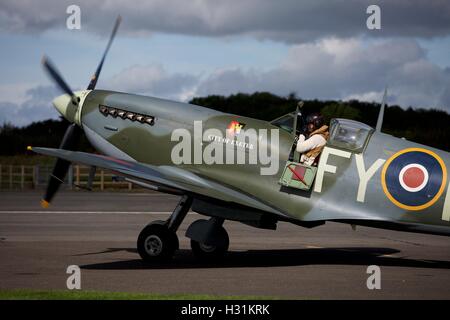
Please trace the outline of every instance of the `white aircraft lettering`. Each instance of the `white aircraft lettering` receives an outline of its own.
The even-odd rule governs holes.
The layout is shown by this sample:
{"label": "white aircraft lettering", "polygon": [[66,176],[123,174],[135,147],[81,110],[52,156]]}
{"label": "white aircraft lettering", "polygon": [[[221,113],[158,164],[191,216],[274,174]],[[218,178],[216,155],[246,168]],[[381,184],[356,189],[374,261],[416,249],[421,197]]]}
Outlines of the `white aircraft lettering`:
{"label": "white aircraft lettering", "polygon": [[382,159],[378,159],[366,172],[365,168],[364,159],[362,154],[355,154],[356,163],[360,180],[357,196],[357,201],[364,203],[367,186],[369,181],[378,170],[385,162],[386,160]]}
{"label": "white aircraft lettering", "polygon": [[450,182],[447,188],[447,192],[445,200],[444,205],[442,216],[442,220],[450,222]]}
{"label": "white aircraft lettering", "polygon": [[335,174],[338,167],[331,165],[327,164],[328,158],[330,154],[345,158],[350,158],[352,153],[332,148],[325,147],[322,152],[319,162],[314,189],[314,191],[320,193],[322,190],[322,185],[324,177],[324,173],[327,172]]}

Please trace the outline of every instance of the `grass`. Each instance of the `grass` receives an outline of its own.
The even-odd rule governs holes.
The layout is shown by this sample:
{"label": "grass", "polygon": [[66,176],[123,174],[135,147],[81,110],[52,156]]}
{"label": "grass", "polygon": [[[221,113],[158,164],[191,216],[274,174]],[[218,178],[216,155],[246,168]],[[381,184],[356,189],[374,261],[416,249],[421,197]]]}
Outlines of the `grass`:
{"label": "grass", "polygon": [[144,293],[109,292],[100,291],[71,290],[38,290],[20,289],[18,290],[0,290],[0,300],[272,300],[277,298],[272,297],[256,296],[226,296],[199,294],[166,294]]}

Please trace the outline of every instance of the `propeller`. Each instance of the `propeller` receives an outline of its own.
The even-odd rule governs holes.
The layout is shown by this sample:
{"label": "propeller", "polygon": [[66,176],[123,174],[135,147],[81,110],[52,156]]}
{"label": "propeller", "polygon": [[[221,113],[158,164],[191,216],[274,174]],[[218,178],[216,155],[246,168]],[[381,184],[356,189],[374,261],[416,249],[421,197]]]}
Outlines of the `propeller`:
{"label": "propeller", "polygon": [[[60,186],[63,182],[70,166],[70,162],[58,158],[56,162],[49,180],[45,194],[41,202],[42,207],[47,208]],[[76,95],[65,81],[58,70],[48,58],[44,56],[42,60],[43,67],[61,90],[71,97],[71,101],[75,108],[78,108],[80,100],[79,96]],[[71,123],[67,128],[59,148],[67,150],[74,150],[77,146],[81,137],[82,131],[81,127],[75,123]],[[115,23],[114,27],[105,50],[98,66],[86,90],[94,90],[104,62],[111,45],[114,39],[118,28],[121,22],[121,18],[119,15]]]}
{"label": "propeller", "polygon": [[[49,59],[48,57],[44,56],[43,56],[42,60],[42,64],[44,68],[53,79],[60,88],[67,94],[73,98],[75,97],[74,93],[62,77],[60,73]],[[75,101],[74,98],[73,101]]]}
{"label": "propeller", "polygon": [[110,37],[108,43],[101,60],[93,76],[92,77],[90,82],[87,88],[87,90],[94,90],[96,86],[98,78],[102,69],[106,56],[114,39],[119,26],[121,22],[121,17],[120,14],[117,18]]}

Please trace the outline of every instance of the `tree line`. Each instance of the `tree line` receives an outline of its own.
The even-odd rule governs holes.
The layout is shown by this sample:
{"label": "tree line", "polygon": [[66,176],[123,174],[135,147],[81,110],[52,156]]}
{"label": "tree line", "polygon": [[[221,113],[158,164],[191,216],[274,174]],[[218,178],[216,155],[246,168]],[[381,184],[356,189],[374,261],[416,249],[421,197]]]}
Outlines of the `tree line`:
{"label": "tree line", "polygon": [[[410,108],[404,109],[397,105],[387,105],[385,111],[382,132],[447,151],[450,151],[450,114],[441,110],[417,108]],[[225,112],[269,121],[294,110],[300,98],[293,94],[282,97],[266,92],[256,92],[252,94],[235,94],[227,97],[216,95],[191,99],[191,103]],[[364,102],[356,100],[343,101],[329,100],[303,100],[304,104],[301,112],[305,115],[314,112],[321,112],[328,123],[331,118],[345,118],[363,122],[375,128],[381,104],[374,102]]]}
{"label": "tree line", "polygon": [[[410,108],[404,109],[392,104],[386,107],[382,131],[395,136],[441,149],[450,152],[450,115],[444,111],[429,109],[416,109]],[[193,98],[190,103],[228,113],[269,121],[294,110],[300,99],[294,93],[284,97],[265,92],[256,92],[252,94],[240,93],[228,96],[213,95]],[[11,124],[3,124],[0,128],[0,155],[16,155],[25,154],[27,145],[57,148],[69,123],[62,118],[58,120],[47,120],[33,123],[23,127],[17,127]],[[333,117],[353,119],[375,127],[380,107],[380,103],[370,102],[363,102],[355,100],[346,101],[326,100],[304,100],[303,113],[321,112],[328,122]],[[78,149],[85,151],[94,151],[84,136]]]}

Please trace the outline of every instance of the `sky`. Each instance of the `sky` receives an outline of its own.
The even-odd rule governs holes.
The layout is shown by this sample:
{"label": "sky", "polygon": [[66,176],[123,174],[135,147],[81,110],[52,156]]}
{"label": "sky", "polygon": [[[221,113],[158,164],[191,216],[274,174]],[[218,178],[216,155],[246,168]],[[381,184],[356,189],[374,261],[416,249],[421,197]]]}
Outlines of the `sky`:
{"label": "sky", "polygon": [[[42,68],[40,62],[43,55],[49,56],[74,91],[86,88],[103,52],[116,17],[121,14],[122,23],[105,63],[96,88],[148,95],[188,102],[192,97],[213,94],[226,95],[242,92],[268,91],[282,96],[294,92],[303,99],[355,99],[380,102],[384,88],[388,87],[388,103],[406,107],[443,109],[450,112],[450,2],[446,0],[392,0],[388,1],[342,0],[270,0],[151,0],[147,1],[91,0],[1,0],[0,5],[0,124],[7,122],[21,126],[40,120],[59,117],[51,103],[52,99],[62,93],[53,84]],[[81,29],[69,30],[66,25],[68,5],[79,5],[81,12]],[[379,5],[381,29],[369,30],[365,24],[370,15],[366,11],[371,4]]]}

